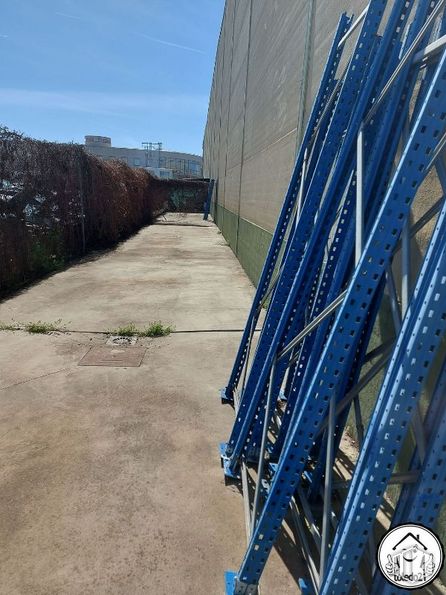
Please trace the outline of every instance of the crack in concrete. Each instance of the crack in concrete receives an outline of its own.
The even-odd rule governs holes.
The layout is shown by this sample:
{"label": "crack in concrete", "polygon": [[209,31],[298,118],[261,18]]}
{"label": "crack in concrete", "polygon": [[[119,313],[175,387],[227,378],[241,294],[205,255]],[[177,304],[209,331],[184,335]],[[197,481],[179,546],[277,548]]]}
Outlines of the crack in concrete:
{"label": "crack in concrete", "polygon": [[2,387],[0,387],[0,391],[1,391],[17,386],[24,384],[53,375],[58,374],[58,373],[70,370],[72,368],[64,368],[55,371],[49,372],[45,374],[30,378],[26,380],[21,381]]}
{"label": "crack in concrete", "polygon": [[[180,330],[173,330],[169,333],[170,335],[175,334],[202,333],[242,333],[246,329],[184,329]],[[74,329],[66,329],[56,329],[48,333],[33,333],[36,334],[45,335],[49,336],[54,333],[69,334],[67,333],[88,334],[110,335],[115,334],[109,331],[84,330]],[[25,332],[28,334],[32,334],[20,328],[14,329],[6,329],[2,332]],[[142,337],[145,338],[165,338],[166,334],[164,337]],[[260,332],[262,328],[258,328],[253,331],[256,332]]]}
{"label": "crack in concrete", "polygon": [[213,226],[209,225],[192,224],[188,223],[163,222],[158,222],[153,224],[153,225],[157,226],[176,226],[181,227],[202,228],[213,229]]}

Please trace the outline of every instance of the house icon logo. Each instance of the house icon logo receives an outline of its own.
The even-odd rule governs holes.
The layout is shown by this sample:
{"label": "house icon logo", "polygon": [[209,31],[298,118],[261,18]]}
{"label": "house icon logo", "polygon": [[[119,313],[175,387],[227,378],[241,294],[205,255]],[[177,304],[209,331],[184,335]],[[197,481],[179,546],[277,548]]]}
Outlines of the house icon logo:
{"label": "house icon logo", "polygon": [[421,525],[411,524],[407,524],[398,526],[387,532],[379,544],[377,556],[380,570],[388,582],[403,589],[420,589],[435,580],[442,568],[444,559],[444,553],[441,543],[435,533]]}

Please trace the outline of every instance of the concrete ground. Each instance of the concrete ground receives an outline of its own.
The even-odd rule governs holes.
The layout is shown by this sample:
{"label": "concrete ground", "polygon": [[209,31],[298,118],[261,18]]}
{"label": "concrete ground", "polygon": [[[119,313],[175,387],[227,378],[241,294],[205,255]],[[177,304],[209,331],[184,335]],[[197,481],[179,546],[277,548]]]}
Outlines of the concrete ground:
{"label": "concrete ground", "polygon": [[[0,304],[0,322],[62,321],[70,332],[34,336],[21,331],[0,333],[0,594],[92,594],[223,595],[225,569],[238,569],[245,547],[243,500],[236,486],[225,487],[218,457],[218,443],[228,438],[233,419],[233,409],[219,405],[218,390],[227,381],[254,290],[217,228],[211,223],[205,224],[199,215],[169,216],[158,224],[144,229],[114,250],[93,256],[41,282]],[[105,344],[107,331],[132,322],[141,327],[155,320],[175,326],[176,332],[165,338],[138,340],[147,349],[140,368],[84,367],[77,364],[91,347]],[[297,593],[287,553],[290,544],[285,537],[271,556],[263,581],[262,595]]]}

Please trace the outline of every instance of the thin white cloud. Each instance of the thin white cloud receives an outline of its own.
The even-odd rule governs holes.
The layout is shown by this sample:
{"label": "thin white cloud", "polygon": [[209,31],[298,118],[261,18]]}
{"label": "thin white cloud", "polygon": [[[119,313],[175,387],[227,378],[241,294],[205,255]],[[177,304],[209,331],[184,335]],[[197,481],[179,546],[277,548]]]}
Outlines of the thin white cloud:
{"label": "thin white cloud", "polygon": [[4,39],[9,38],[9,35],[4,34],[0,34],[0,38]]}
{"label": "thin white cloud", "polygon": [[188,46],[183,45],[153,37],[142,33],[137,34],[153,42],[172,47],[201,54],[205,54],[206,53],[202,50]]}
{"label": "thin white cloud", "polygon": [[63,111],[78,112],[125,117],[130,117],[136,112],[142,112],[167,113],[173,115],[202,114],[207,108],[207,95],[182,94],[105,93],[101,92],[48,92],[44,91],[8,88],[0,88],[0,107],[20,107],[32,109],[46,109]]}
{"label": "thin white cloud", "polygon": [[67,18],[77,20],[83,20],[82,17],[77,16],[75,15],[59,12],[55,12],[56,15]]}

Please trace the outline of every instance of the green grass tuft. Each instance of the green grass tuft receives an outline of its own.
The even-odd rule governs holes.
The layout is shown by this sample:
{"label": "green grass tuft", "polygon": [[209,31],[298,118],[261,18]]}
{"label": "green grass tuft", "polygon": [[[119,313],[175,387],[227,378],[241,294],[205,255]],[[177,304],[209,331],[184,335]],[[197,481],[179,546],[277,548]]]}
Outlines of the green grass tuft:
{"label": "green grass tuft", "polygon": [[134,323],[130,323],[127,325],[123,326],[111,331],[110,334],[115,335],[126,337],[138,336],[138,329],[137,329],[135,324]]}
{"label": "green grass tuft", "polygon": [[4,323],[0,321],[0,331],[13,331],[20,330],[21,327],[17,324],[11,323]]}
{"label": "green grass tuft", "polygon": [[109,334],[126,337],[131,337],[135,336],[140,337],[159,337],[168,336],[173,330],[171,326],[164,326],[161,322],[157,321],[152,323],[148,326],[142,329],[138,329],[134,323],[130,323],[124,326],[115,329],[109,332],[111,333]]}
{"label": "green grass tuft", "polygon": [[48,334],[52,332],[57,331],[64,330],[60,328],[62,320],[60,319],[51,323],[39,321],[35,322],[29,322],[24,325],[24,330],[29,333],[36,334]]}
{"label": "green grass tuft", "polygon": [[143,330],[139,336],[146,337],[157,337],[168,336],[172,332],[173,328],[170,326],[165,326],[160,322],[153,322],[147,327]]}

